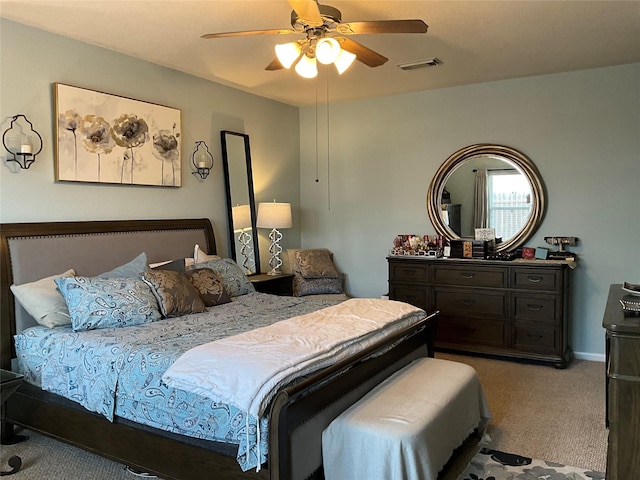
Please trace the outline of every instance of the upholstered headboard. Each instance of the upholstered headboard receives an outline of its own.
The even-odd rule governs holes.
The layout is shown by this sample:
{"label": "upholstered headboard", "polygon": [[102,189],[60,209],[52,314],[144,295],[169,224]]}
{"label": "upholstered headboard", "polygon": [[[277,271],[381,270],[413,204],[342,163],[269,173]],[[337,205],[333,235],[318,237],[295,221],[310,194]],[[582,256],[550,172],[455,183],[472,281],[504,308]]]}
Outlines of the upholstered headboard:
{"label": "upholstered headboard", "polygon": [[91,276],[110,270],[131,260],[142,252],[146,252],[149,263],[192,257],[196,243],[209,254],[216,254],[216,245],[212,227],[209,219],[181,219],[177,220],[143,220],[42,223],[17,223],[0,225],[0,249],[1,327],[0,331],[1,361],[2,368],[9,369],[13,350],[12,336],[16,333],[36,323],[15,300],[9,288],[11,284],[22,284],[60,273],[73,268],[78,275]]}

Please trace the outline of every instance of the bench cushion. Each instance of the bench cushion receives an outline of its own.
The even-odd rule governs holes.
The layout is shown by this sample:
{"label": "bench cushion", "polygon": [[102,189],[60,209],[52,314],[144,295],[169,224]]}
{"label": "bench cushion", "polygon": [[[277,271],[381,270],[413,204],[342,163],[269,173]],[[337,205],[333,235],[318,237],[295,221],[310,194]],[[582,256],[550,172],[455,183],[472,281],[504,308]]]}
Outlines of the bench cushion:
{"label": "bench cushion", "polygon": [[322,443],[325,478],[329,480],[371,480],[402,479],[436,480],[438,472],[442,469],[456,448],[476,429],[482,430],[491,417],[478,376],[473,368],[461,363],[431,358],[422,358],[415,361],[386,380],[334,420],[323,433]]}

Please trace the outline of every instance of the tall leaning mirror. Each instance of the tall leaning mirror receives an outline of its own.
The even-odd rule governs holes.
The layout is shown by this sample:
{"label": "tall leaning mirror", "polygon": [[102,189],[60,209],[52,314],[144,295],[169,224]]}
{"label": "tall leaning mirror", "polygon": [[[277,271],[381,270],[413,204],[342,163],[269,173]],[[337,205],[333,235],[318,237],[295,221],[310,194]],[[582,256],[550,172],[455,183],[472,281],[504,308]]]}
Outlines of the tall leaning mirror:
{"label": "tall leaning mirror", "polygon": [[223,130],[221,136],[222,157],[225,180],[229,246],[229,256],[235,260],[247,274],[260,273],[260,265],[258,235],[256,226],[257,216],[253,185],[252,167],[249,135],[241,133]]}
{"label": "tall leaning mirror", "polygon": [[497,237],[503,240],[495,246],[497,251],[510,251],[525,243],[537,229],[544,217],[546,200],[544,185],[535,164],[522,153],[510,147],[488,144],[477,144],[465,147],[455,152],[440,166],[431,182],[427,196],[427,211],[436,231],[447,239],[474,238],[476,228],[493,228]]}

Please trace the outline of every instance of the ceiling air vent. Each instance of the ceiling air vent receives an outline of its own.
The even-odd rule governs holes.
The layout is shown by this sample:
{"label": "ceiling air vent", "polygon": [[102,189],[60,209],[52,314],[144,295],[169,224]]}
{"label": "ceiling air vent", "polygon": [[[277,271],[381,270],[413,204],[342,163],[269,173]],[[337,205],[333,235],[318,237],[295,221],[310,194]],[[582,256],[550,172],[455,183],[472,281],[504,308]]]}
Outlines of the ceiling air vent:
{"label": "ceiling air vent", "polygon": [[401,64],[396,65],[401,69],[407,71],[412,70],[429,67],[437,66],[442,64],[441,60],[435,57],[429,59],[413,62]]}

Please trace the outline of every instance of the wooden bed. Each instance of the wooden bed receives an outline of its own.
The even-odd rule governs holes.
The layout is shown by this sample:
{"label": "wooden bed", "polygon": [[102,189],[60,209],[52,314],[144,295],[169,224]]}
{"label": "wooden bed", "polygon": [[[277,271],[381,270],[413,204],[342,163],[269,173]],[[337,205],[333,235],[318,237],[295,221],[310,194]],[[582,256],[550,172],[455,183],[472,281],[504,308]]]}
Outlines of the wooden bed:
{"label": "wooden bed", "polygon": [[[165,432],[118,418],[111,422],[73,402],[25,383],[6,401],[2,411],[2,443],[11,442],[15,425],[39,432],[129,466],[155,474],[164,479],[276,479],[322,479],[321,434],[332,420],[384,379],[416,358],[433,355],[429,317],[421,322],[355,356],[280,390],[271,404],[269,418],[269,460],[262,470],[242,472],[235,458],[237,447],[229,444],[207,441]],[[130,260],[143,250],[147,253],[149,263],[192,256],[195,243],[210,254],[216,253],[216,243],[209,219],[180,219],[172,220],[112,221],[0,224],[1,294],[0,356],[2,369],[11,370],[14,356],[13,335],[35,323],[15,300],[9,288],[12,283],[22,284],[75,268],[84,275],[94,275]]]}

